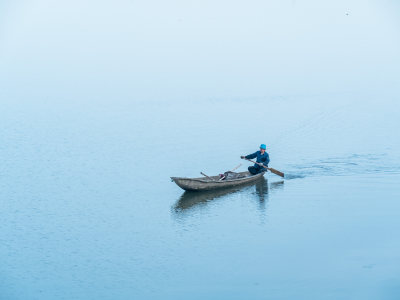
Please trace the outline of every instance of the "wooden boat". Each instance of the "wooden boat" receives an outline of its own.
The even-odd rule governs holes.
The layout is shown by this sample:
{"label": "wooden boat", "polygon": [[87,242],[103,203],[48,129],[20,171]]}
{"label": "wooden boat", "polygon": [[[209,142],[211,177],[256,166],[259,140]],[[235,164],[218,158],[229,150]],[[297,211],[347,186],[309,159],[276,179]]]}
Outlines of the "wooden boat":
{"label": "wooden boat", "polygon": [[263,176],[265,172],[260,173],[255,175],[251,175],[248,171],[237,173],[244,177],[234,179],[218,180],[221,178],[218,176],[203,177],[195,178],[175,177],[171,177],[171,180],[177,184],[178,186],[187,191],[204,191],[237,186],[255,181]]}
{"label": "wooden boat", "polygon": [[[210,202],[223,198],[228,195],[233,194],[243,189],[251,187],[255,187],[255,195],[259,197],[260,200],[268,194],[268,181],[264,177],[260,177],[256,182],[249,182],[245,184],[238,186],[230,187],[207,191],[198,192],[194,191],[185,191],[180,197],[173,207],[174,213],[178,213],[178,214],[194,207],[205,205]],[[251,190],[254,194],[253,190]]]}

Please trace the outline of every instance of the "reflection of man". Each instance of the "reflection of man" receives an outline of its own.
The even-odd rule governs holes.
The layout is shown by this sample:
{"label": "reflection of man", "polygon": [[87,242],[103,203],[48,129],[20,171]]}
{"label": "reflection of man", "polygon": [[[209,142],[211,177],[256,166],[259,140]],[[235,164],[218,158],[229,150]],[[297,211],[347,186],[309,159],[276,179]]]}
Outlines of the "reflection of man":
{"label": "reflection of man", "polygon": [[257,158],[256,161],[257,163],[253,165],[255,166],[250,166],[248,169],[250,173],[254,175],[267,170],[261,165],[263,165],[268,168],[268,164],[270,161],[268,153],[266,151],[266,145],[261,143],[260,147],[260,151],[258,151],[252,154],[245,156],[241,156],[242,159],[246,158],[247,159],[252,159]]}

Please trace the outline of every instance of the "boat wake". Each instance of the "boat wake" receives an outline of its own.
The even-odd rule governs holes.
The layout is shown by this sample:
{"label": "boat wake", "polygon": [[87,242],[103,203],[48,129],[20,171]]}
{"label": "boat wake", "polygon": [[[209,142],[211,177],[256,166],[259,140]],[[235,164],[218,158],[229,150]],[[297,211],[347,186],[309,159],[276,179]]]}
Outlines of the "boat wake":
{"label": "boat wake", "polygon": [[400,161],[389,157],[385,154],[350,154],[352,155],[341,157],[332,157],[309,162],[303,161],[302,164],[294,164],[290,165],[285,173],[285,179],[295,179],[313,176],[337,176],[369,174],[400,174]]}

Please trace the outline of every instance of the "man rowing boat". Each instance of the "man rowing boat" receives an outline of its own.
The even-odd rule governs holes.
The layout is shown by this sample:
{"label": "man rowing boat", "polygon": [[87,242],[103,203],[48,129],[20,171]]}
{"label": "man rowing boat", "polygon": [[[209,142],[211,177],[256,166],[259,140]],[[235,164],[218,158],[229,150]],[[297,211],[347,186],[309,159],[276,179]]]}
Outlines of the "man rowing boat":
{"label": "man rowing boat", "polygon": [[250,154],[246,156],[241,156],[241,159],[250,159],[257,158],[256,163],[252,166],[248,167],[248,171],[253,175],[255,175],[262,172],[265,172],[267,169],[262,166],[268,167],[268,163],[270,162],[269,155],[266,151],[266,147],[265,143],[260,145],[260,150],[252,154]]}

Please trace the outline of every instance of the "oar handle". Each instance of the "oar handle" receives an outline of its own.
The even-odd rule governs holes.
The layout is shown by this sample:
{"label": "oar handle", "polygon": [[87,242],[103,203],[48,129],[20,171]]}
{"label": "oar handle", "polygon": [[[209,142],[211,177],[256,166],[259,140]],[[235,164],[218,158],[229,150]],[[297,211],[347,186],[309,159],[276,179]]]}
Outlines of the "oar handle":
{"label": "oar handle", "polygon": [[239,164],[239,165],[232,169],[230,172],[232,172],[239,168],[242,164]]}
{"label": "oar handle", "polygon": [[245,160],[247,160],[251,162],[259,165],[267,169],[269,169],[269,168],[260,163],[257,162],[250,159],[245,158]]}
{"label": "oar handle", "polygon": [[202,172],[199,173],[204,176],[213,181],[215,180]]}

